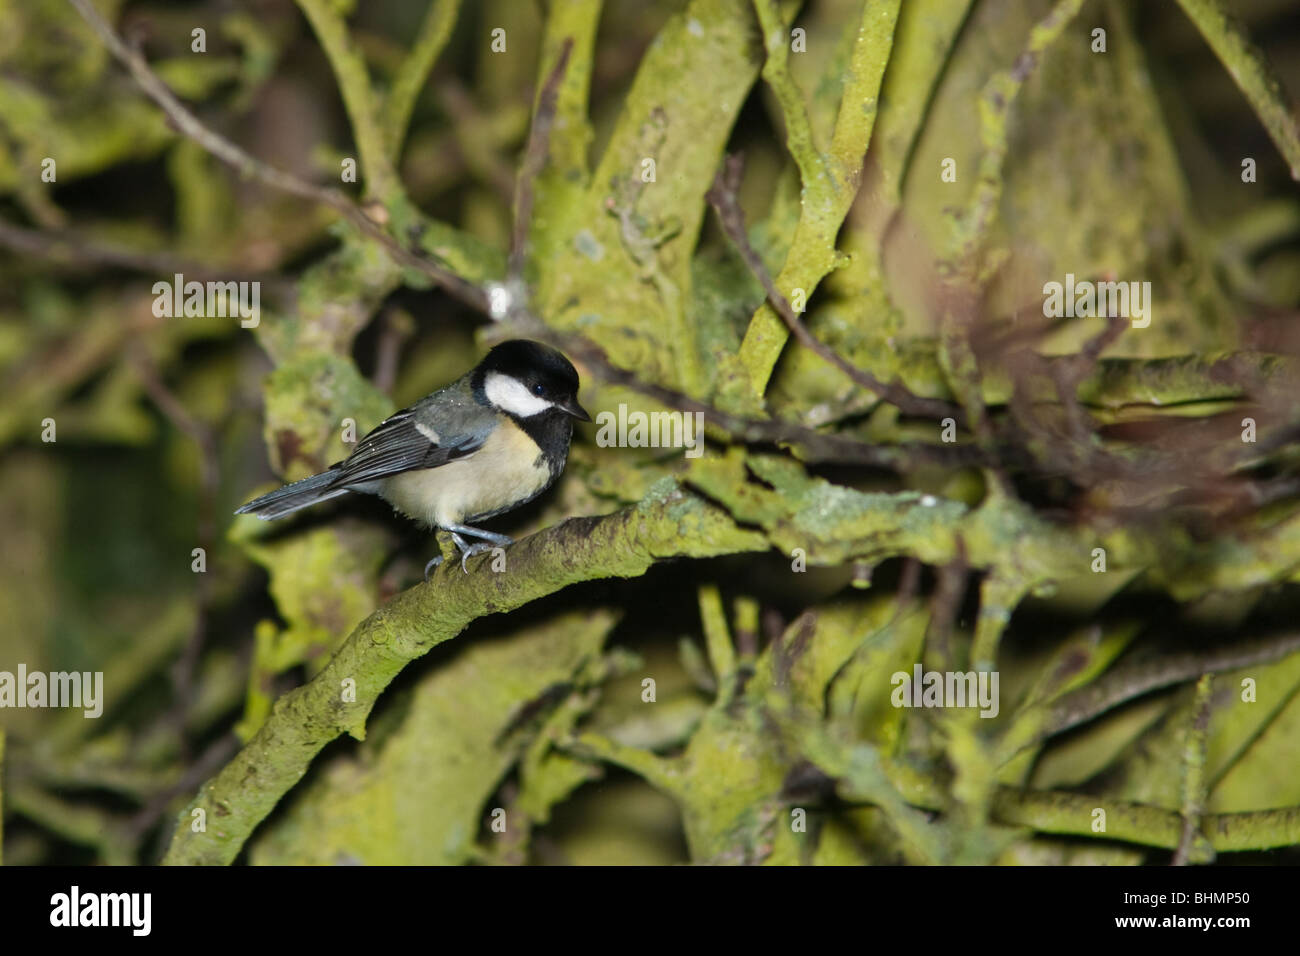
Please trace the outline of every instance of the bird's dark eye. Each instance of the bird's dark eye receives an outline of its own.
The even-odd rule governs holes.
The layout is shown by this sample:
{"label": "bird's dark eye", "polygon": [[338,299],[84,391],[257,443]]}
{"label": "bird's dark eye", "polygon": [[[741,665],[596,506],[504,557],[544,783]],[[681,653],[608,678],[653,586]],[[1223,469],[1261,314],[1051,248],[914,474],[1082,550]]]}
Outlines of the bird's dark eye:
{"label": "bird's dark eye", "polygon": [[532,386],[532,393],[537,396],[542,396],[544,392],[544,387],[541,383],[537,383]]}

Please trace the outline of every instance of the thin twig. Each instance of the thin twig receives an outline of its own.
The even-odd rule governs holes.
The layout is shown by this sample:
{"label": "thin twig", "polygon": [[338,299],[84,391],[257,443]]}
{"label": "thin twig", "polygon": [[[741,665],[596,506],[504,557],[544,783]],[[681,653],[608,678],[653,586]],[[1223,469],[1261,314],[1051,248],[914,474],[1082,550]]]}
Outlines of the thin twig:
{"label": "thin twig", "polygon": [[923,566],[920,560],[911,556],[907,556],[902,559],[902,564],[894,600],[895,607],[890,623],[891,627],[903,617],[905,610],[910,608],[920,589]]}
{"label": "thin twig", "polygon": [[1054,373],[1053,377],[1059,397],[1066,411],[1067,418],[1073,437],[1086,448],[1094,436],[1094,430],[1088,426],[1088,416],[1077,396],[1079,385],[1093,373],[1102,352],[1116,341],[1129,322],[1125,317],[1111,317],[1105,329],[1088,341],[1072,361],[1052,363],[1049,367]]}
{"label": "thin twig", "polygon": [[764,288],[768,301],[798,341],[858,384],[874,393],[906,414],[935,419],[959,415],[959,409],[947,402],[916,396],[899,383],[884,383],[869,373],[848,362],[814,336],[800,320],[776,285],[761,259],[748,240],[743,212],[738,203],[738,192],[743,164],[742,156],[735,154],[726,159],[706,197],[715,210],[723,230],[735,245],[746,264]]}
{"label": "thin twig", "polygon": [[386,311],[381,322],[380,336],[376,348],[376,361],[372,381],[376,388],[385,393],[391,393],[396,380],[401,350],[405,342],[414,334],[415,324],[410,315],[403,310],[393,308]]}
{"label": "thin twig", "polygon": [[91,264],[115,267],[150,274],[181,274],[202,281],[206,279],[254,278],[273,293],[288,295],[292,290],[289,282],[260,270],[247,269],[235,264],[215,266],[177,256],[171,253],[124,249],[98,243],[88,238],[63,230],[34,230],[21,227],[0,219],[0,245],[22,255],[39,257],[75,267]]}

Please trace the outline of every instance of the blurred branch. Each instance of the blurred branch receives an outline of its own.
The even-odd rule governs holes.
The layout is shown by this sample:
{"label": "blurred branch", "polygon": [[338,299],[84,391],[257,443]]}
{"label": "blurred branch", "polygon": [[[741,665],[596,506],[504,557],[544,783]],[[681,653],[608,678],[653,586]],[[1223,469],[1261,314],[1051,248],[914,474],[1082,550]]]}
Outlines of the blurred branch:
{"label": "blurred branch", "polygon": [[1249,102],[1288,165],[1292,179],[1300,182],[1300,112],[1261,51],[1250,39],[1244,27],[1220,0],[1178,0],[1185,14],[1191,19]]}
{"label": "blurred branch", "polygon": [[[1177,812],[1151,806],[1101,799],[1094,795],[1057,792],[1019,791],[1000,787],[992,807],[994,818],[1005,824],[1031,827],[1036,831],[1096,839],[1109,839],[1174,850],[1187,840],[1187,859],[1191,862],[1210,862],[1216,852],[1235,852],[1280,848],[1300,843],[1300,808],[1204,815],[1191,836],[1185,836],[1183,819]],[[1092,830],[1093,811],[1098,807],[1106,809],[1107,832],[1099,834]]]}
{"label": "blurred branch", "polygon": [[416,327],[414,320],[407,311],[395,308],[388,308],[381,321],[380,335],[376,347],[376,361],[372,380],[377,390],[390,395],[395,384],[402,351],[407,341],[414,335]]}
{"label": "blurred branch", "polygon": [[1085,447],[1092,441],[1094,434],[1082,405],[1077,396],[1079,387],[1083,381],[1093,374],[1101,354],[1120,337],[1128,323],[1125,317],[1112,317],[1103,331],[1088,341],[1077,355],[1065,356],[1063,361],[1051,363],[1052,377],[1059,398],[1066,411],[1071,434],[1076,443]]}
{"label": "blurred branch", "polygon": [[[1048,791],[1020,791],[1000,786],[993,800],[991,809],[994,819],[1006,825],[1029,827],[1038,832],[1125,842],[1145,846],[1174,848],[1182,837],[1182,822],[1177,813],[1157,807],[1099,798],[1093,795]],[[1212,851],[1207,852],[1205,837],[1200,835],[1193,860],[1206,862],[1213,857]],[[1094,813],[1099,809],[1104,810],[1106,827],[1103,833],[1093,832]]]}
{"label": "blurred branch", "polygon": [[495,137],[490,138],[487,134],[493,125],[493,118],[479,106],[472,93],[460,79],[453,76],[442,80],[437,84],[436,95],[439,105],[451,121],[451,151],[461,157],[467,171],[490,187],[494,195],[507,205],[512,202],[516,180],[516,171],[505,157],[505,143],[498,144]]}
{"label": "blurred branch", "polygon": [[462,0],[431,0],[418,36],[411,50],[402,62],[389,93],[382,116],[388,155],[394,162],[400,153],[413,108],[430,72],[447,43],[455,26]]}
{"label": "blurred branch", "polygon": [[1059,38],[1078,13],[1084,0],[1058,0],[1049,13],[1033,27],[1027,46],[1010,68],[994,74],[985,84],[980,96],[982,149],[976,186],[964,213],[958,220],[954,248],[955,258],[962,260],[971,268],[977,268],[975,260],[998,215],[1003,188],[1002,167],[1007,153],[1011,110],[1029,78],[1033,74],[1047,49]]}
{"label": "blurred branch", "polygon": [[974,635],[970,650],[970,658],[976,668],[993,669],[996,663],[999,644],[1014,611],[1027,594],[1026,583],[1015,574],[1006,575],[998,569],[994,569],[980,584],[980,600]]}
{"label": "blurred branch", "polygon": [[698,601],[702,628],[705,636],[709,662],[717,689],[722,692],[734,685],[729,681],[736,667],[735,649],[730,635],[719,589],[715,583],[698,587]]}
{"label": "blurred branch", "polygon": [[352,42],[346,23],[334,4],[321,0],[297,0],[298,5],[312,26],[331,65],[347,112],[366,181],[367,195],[386,204],[395,200],[402,190],[390,157],[390,143],[381,124],[375,97],[364,58],[359,48]]}
{"label": "blurred branch", "polygon": [[947,671],[952,670],[956,664],[953,645],[953,635],[966,590],[969,568],[966,561],[965,545],[959,534],[955,539],[955,554],[952,560],[936,568],[936,583],[930,598],[929,617],[924,638],[924,648],[927,661],[931,662],[932,669]]}
{"label": "blurred branch", "polygon": [[[1073,836],[1096,841],[1117,841],[1171,850],[1176,850],[1183,838],[1183,821],[1178,812],[1159,807],[1109,799],[1093,794],[1032,790],[1003,786],[997,788],[990,807],[993,819],[1006,825],[1028,827],[1039,832]],[[1210,862],[1215,853],[1270,849],[1300,844],[1300,807],[1269,810],[1205,815],[1191,841],[1190,862]],[[933,779],[897,762],[885,765],[889,777],[910,805],[940,812],[947,807],[948,795]],[[856,793],[854,779],[848,778],[842,785],[845,798],[871,800],[869,795]],[[1093,831],[1093,812],[1102,808],[1106,814],[1106,829],[1103,834]]]}
{"label": "blurred branch", "polygon": [[590,176],[587,152],[593,134],[588,117],[588,97],[594,58],[593,51],[596,34],[600,21],[603,0],[567,0],[563,3],[550,4],[542,42],[542,61],[539,66],[544,71],[547,63],[565,56],[568,62],[556,96],[555,123],[550,138],[550,166],[553,175],[582,186]]}
{"label": "blurred branch", "polygon": [[12,787],[8,796],[11,811],[39,825],[62,838],[76,845],[94,848],[100,853],[102,862],[111,866],[126,865],[133,862],[133,847],[125,828],[107,811],[63,799],[48,791],[32,786]]}
{"label": "blurred branch", "polygon": [[291,291],[290,282],[257,270],[246,270],[235,264],[220,266],[182,258],[166,252],[152,252],[119,248],[103,244],[64,230],[30,230],[0,219],[0,244],[16,253],[49,259],[70,266],[105,265],[150,274],[182,274],[201,281],[209,278],[218,279],[247,276],[254,277],[270,291],[283,295]]}

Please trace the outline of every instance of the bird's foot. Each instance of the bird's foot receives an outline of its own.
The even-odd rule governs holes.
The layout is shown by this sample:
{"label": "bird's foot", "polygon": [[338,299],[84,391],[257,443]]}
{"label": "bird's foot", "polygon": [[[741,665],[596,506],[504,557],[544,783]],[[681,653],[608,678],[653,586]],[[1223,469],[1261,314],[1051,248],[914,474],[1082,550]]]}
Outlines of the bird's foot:
{"label": "bird's foot", "polygon": [[471,557],[491,550],[496,546],[490,543],[481,542],[465,547],[462,551],[461,567],[464,573],[468,574],[466,562]]}
{"label": "bird's foot", "polygon": [[[466,526],[453,526],[455,530],[447,528],[441,529],[450,536],[452,542],[461,554],[461,566],[464,573],[468,574],[467,562],[469,558],[482,553],[509,546],[515,542],[506,535],[497,534]],[[430,559],[425,568],[425,580],[428,581],[431,571],[443,564],[446,554]],[[463,535],[477,536],[487,539],[470,544]],[[445,548],[445,552],[451,549]]]}

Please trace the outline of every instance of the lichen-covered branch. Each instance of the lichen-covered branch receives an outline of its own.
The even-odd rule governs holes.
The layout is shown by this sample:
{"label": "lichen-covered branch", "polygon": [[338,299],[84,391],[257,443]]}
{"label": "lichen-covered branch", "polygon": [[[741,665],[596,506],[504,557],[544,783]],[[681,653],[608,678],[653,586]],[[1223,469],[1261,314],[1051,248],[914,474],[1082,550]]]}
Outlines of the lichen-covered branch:
{"label": "lichen-covered branch", "polygon": [[347,638],[328,665],[310,683],[278,699],[262,729],[216,777],[204,785],[195,801],[183,811],[164,862],[174,864],[219,864],[232,862],[255,827],[302,776],[320,749],[344,732],[363,738],[367,716],[382,691],[408,663],[455,636],[479,616],[505,612],[580,581],[642,575],[657,559],[681,556],[701,557],[765,549],[763,536],[737,528],[721,511],[668,486],[643,505],[601,518],[573,519],[555,528],[517,543],[507,553],[508,571],[494,574],[485,559],[466,576],[451,562],[428,583],[406,591],[371,615]]}
{"label": "lichen-covered branch", "polygon": [[321,0],[298,0],[298,4],[312,26],[332,66],[352,129],[365,176],[368,196],[388,203],[395,198],[401,186],[390,157],[390,139],[385,133],[374,92],[363,56],[351,39],[346,22],[333,5]]}
{"label": "lichen-covered branch", "polygon": [[1178,0],[1179,4],[1223,63],[1239,88],[1249,101],[1288,164],[1292,178],[1300,182],[1300,112],[1257,46],[1252,42],[1241,24],[1220,0]]}
{"label": "lichen-covered branch", "polygon": [[[807,110],[787,68],[790,37],[779,21],[771,0],[754,0],[763,22],[768,57],[763,70],[781,104],[788,131],[787,146],[802,174],[802,213],[783,266],[774,283],[788,300],[794,288],[802,289],[805,301],[837,261],[836,238],[856,194],[863,161],[876,117],[877,96],[891,49],[900,2],[864,2],[828,155],[820,154],[804,119]],[[761,395],[790,333],[773,305],[764,304],[752,317],[738,356],[755,392]]]}
{"label": "lichen-covered branch", "polygon": [[410,51],[402,62],[382,110],[383,130],[390,160],[395,161],[400,151],[416,100],[430,72],[449,39],[456,22],[462,0],[431,0],[419,33]]}

